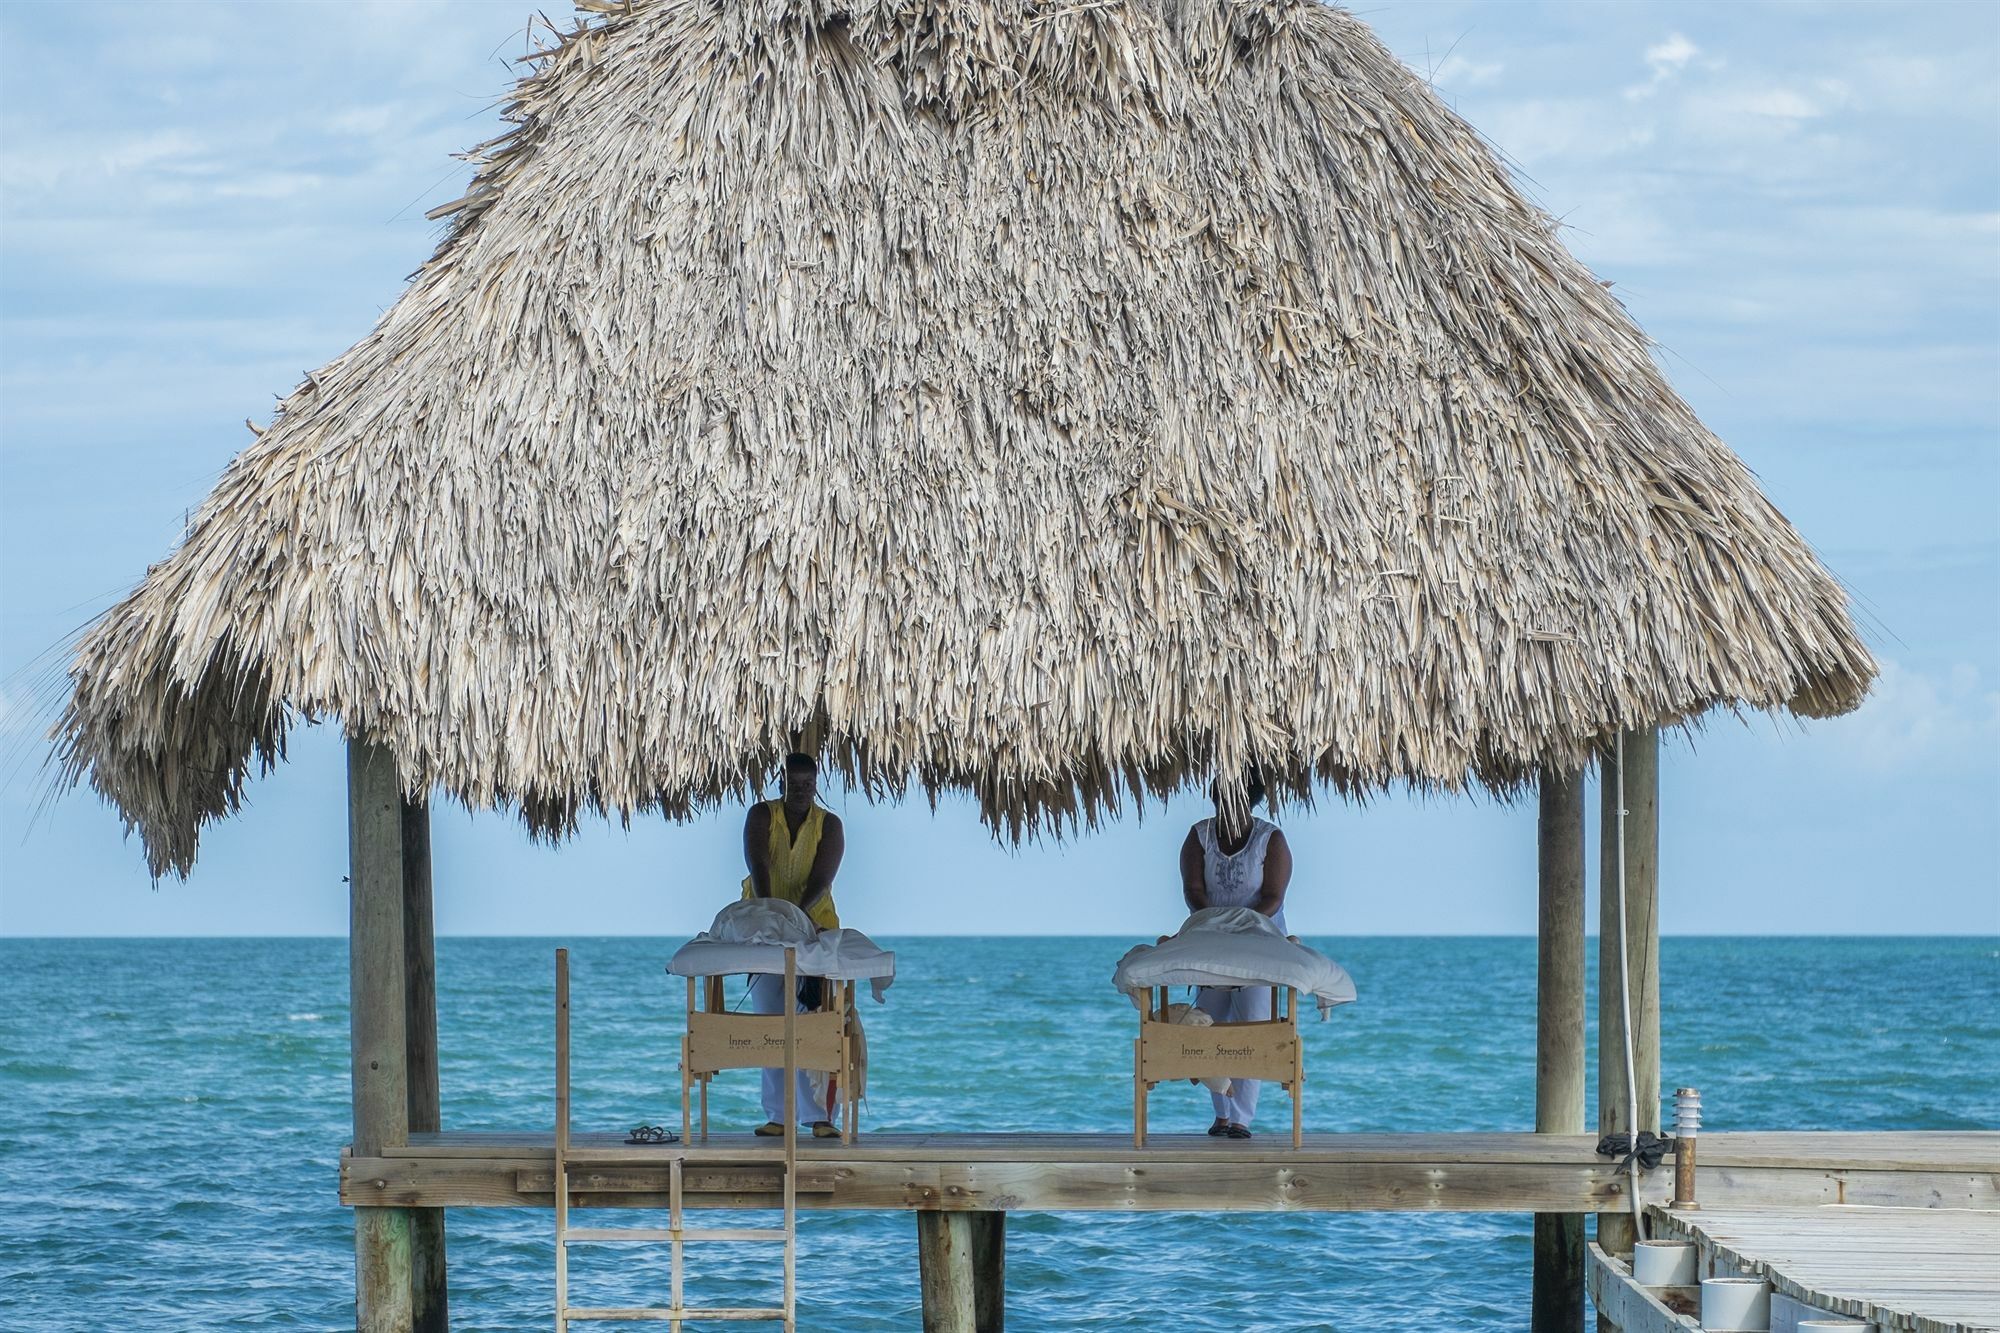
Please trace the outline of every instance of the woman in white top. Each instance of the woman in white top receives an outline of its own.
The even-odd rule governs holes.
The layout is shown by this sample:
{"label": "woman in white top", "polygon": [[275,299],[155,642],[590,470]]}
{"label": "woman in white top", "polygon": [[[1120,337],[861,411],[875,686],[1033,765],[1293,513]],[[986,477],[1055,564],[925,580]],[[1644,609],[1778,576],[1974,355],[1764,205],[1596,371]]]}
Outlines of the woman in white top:
{"label": "woman in white top", "polygon": [[[1212,907],[1247,906],[1270,918],[1281,930],[1285,930],[1284,901],[1292,870],[1292,857],[1283,834],[1273,823],[1250,814],[1265,797],[1263,782],[1253,775],[1246,779],[1246,797],[1241,813],[1232,821],[1217,797],[1217,816],[1194,823],[1181,849],[1180,863],[1185,901],[1190,913]],[[1268,987],[1201,987],[1195,1005],[1218,1023],[1267,1021],[1271,1016],[1271,994]],[[1211,1093],[1216,1119],[1207,1132],[1211,1135],[1249,1139],[1260,1090],[1259,1080],[1235,1079],[1228,1094]]]}

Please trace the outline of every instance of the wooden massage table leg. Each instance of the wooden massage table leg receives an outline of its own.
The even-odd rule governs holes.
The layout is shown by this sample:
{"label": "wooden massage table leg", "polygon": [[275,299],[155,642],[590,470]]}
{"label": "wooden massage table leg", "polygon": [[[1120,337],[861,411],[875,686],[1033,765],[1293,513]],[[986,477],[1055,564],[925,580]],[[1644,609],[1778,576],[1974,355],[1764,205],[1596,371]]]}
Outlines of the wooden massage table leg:
{"label": "wooden massage table leg", "polygon": [[1286,1017],[1292,1039],[1293,1069],[1290,1089],[1293,1106],[1293,1146],[1295,1150],[1302,1148],[1303,1134],[1303,1050],[1300,1038],[1297,1007],[1299,998],[1296,989],[1286,988]]}
{"label": "wooden massage table leg", "polygon": [[1146,1139],[1147,1089],[1143,1079],[1143,1036],[1134,1039],[1134,1086],[1135,1148],[1144,1148]]}
{"label": "wooden massage table leg", "polygon": [[1134,1042],[1134,1064],[1135,1148],[1145,1147],[1148,1128],[1147,1117],[1150,1086],[1144,1078],[1144,1045],[1146,1025],[1149,1019],[1154,1018],[1164,1021],[1166,1015],[1168,991],[1163,987],[1156,992],[1149,988],[1141,993],[1139,1024],[1139,1035]]}
{"label": "wooden massage table leg", "polygon": [[[712,1014],[726,1012],[724,978],[719,975],[706,978],[704,1009]],[[699,1094],[700,1103],[699,1136],[705,1142],[709,1136],[709,1086],[716,1071],[704,1071],[699,1076],[700,1083]]]}
{"label": "wooden massage table leg", "polygon": [[696,980],[691,976],[687,980],[686,1009],[688,1014],[681,1040],[681,1097],[682,1123],[681,1140],[684,1145],[691,1137],[692,1106],[691,1095],[693,1076],[690,1065],[691,1055],[691,1034],[693,1026],[693,1015],[696,1011],[698,995]]}
{"label": "wooden massage table leg", "polygon": [[842,1085],[845,1104],[842,1110],[843,1142],[851,1145],[858,1135],[858,1075],[856,1051],[847,1029],[855,1010],[855,982],[849,981],[840,984],[841,1057],[844,1081]]}

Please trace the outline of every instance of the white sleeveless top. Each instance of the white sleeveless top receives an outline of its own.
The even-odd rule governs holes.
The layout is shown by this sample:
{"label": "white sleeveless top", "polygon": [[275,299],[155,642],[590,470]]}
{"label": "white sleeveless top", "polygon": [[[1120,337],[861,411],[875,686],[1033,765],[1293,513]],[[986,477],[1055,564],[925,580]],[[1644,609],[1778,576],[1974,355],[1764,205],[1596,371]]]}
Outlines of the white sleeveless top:
{"label": "white sleeveless top", "polygon": [[[1232,855],[1221,851],[1218,841],[1213,817],[1196,823],[1195,832],[1204,857],[1204,876],[1209,906],[1214,907],[1253,907],[1262,890],[1265,858],[1271,838],[1279,830],[1273,823],[1253,816],[1249,835],[1242,848]],[[1283,907],[1271,918],[1281,931],[1285,930]]]}

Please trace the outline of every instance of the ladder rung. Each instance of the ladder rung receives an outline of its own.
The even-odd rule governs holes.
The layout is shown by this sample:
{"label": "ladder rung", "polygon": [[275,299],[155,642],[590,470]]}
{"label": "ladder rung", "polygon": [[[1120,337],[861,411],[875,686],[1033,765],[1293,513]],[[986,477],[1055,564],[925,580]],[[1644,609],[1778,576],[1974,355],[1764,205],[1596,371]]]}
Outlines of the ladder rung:
{"label": "ladder rung", "polygon": [[676,1320],[688,1322],[709,1321],[781,1321],[786,1316],[781,1308],[746,1307],[686,1308],[677,1310],[666,1307],[570,1307],[561,1312],[566,1320],[587,1321],[666,1322]]}
{"label": "ladder rung", "polygon": [[562,1311],[562,1318],[573,1321],[613,1321],[636,1322],[646,1321],[665,1322],[672,1320],[677,1312],[665,1307],[570,1307]]}
{"label": "ladder rung", "polygon": [[682,1312],[688,1319],[734,1321],[755,1321],[784,1320],[786,1312],[780,1307],[710,1307],[706,1308],[688,1308]]}
{"label": "ladder rung", "polygon": [[[621,1227],[617,1228],[569,1228],[564,1235],[565,1243],[629,1242],[671,1242],[677,1234],[671,1229]],[[780,1228],[746,1228],[732,1229],[710,1228],[682,1228],[678,1237],[684,1242],[742,1241],[747,1242],[775,1242],[787,1239],[787,1232]]]}

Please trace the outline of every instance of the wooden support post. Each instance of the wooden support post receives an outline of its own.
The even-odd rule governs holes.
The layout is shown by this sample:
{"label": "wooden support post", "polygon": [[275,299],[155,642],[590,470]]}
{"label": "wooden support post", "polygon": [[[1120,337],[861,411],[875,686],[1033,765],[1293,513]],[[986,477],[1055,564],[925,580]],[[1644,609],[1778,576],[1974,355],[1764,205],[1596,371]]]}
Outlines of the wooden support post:
{"label": "wooden support post", "polygon": [[[403,900],[408,1127],[411,1132],[441,1131],[430,827],[427,803],[404,798],[401,803],[403,850]],[[444,1209],[413,1209],[411,1221],[412,1305],[415,1333],[449,1333],[445,1223]]]}
{"label": "wooden support post", "polygon": [[1006,1213],[997,1209],[970,1213],[970,1238],[974,1304],[975,1333],[1003,1333],[1005,1318],[1005,1235]]}
{"label": "wooden support post", "polygon": [[[394,758],[386,746],[350,739],[348,751],[350,851],[350,989],[353,1151],[357,1157],[379,1156],[384,1148],[407,1145],[409,1122],[405,987],[404,846],[401,785]],[[414,1333],[411,1209],[356,1207],[356,1333]]]}
{"label": "wooden support post", "polygon": [[[1660,1129],[1660,1077],[1658,879],[1658,732],[1648,727],[1623,733],[1623,772],[1614,753],[1607,753],[1601,766],[1601,860],[1599,894],[1599,1134]],[[1609,1253],[1630,1253],[1637,1238],[1628,1209],[1597,1214],[1597,1243]],[[1637,1125],[1627,1125],[1627,1089],[1621,990],[1629,988]],[[1624,954],[1619,953],[1619,878],[1622,870],[1627,919]],[[1619,799],[1623,795],[1622,840]]]}
{"label": "wooden support post", "polygon": [[567,1238],[571,1197],[567,1173],[571,1118],[570,1049],[570,988],[568,949],[558,948],[555,954],[555,1116],[553,1140],[553,1187],[555,1223],[555,1277],[556,1333],[567,1333],[569,1318]]}
{"label": "wooden support post", "polygon": [[[1538,848],[1539,889],[1536,1132],[1572,1135],[1585,1132],[1586,959],[1584,893],[1585,820],[1582,775],[1543,772],[1539,793]],[[1534,1259],[1531,1327],[1534,1333],[1577,1333],[1583,1327],[1585,1306],[1585,1217],[1581,1214],[1536,1214],[1534,1224]]]}
{"label": "wooden support post", "polygon": [[916,1213],[918,1240],[923,1333],[978,1333],[970,1213],[923,1210]]}
{"label": "wooden support post", "polygon": [[781,1005],[784,1048],[783,1085],[784,1132],[783,1137],[783,1203],[785,1226],[783,1265],[783,1293],[784,1333],[794,1333],[796,1297],[795,1241],[796,1237],[797,1117],[797,1010],[798,978],[796,949],[788,945],[785,950],[784,986]]}
{"label": "wooden support post", "polygon": [[407,1333],[415,1327],[410,1278],[412,1267],[410,1222],[415,1209],[372,1207],[355,1207],[356,1253],[356,1333]]}

